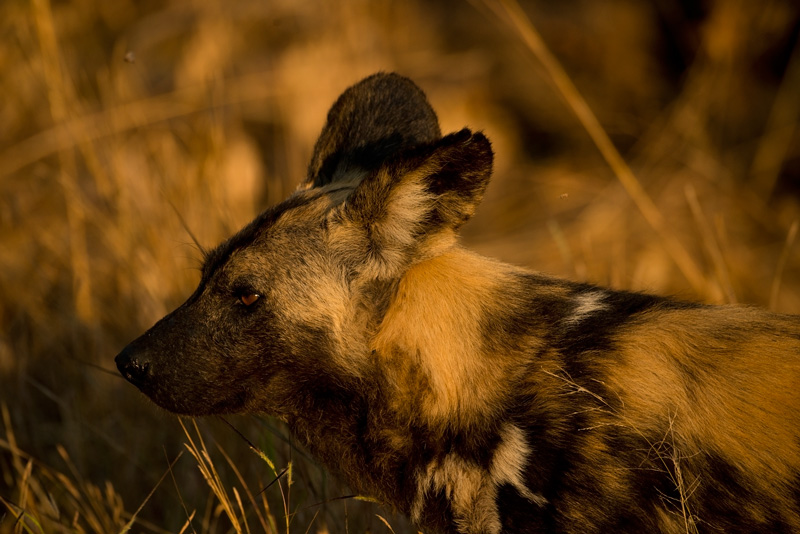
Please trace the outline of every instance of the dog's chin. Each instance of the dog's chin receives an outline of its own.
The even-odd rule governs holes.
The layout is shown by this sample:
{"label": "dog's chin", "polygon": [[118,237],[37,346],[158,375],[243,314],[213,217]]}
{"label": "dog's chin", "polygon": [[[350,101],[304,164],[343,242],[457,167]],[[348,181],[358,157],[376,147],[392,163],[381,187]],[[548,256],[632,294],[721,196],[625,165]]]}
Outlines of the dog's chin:
{"label": "dog's chin", "polygon": [[238,393],[227,397],[222,400],[203,397],[177,397],[173,395],[160,395],[156,393],[143,392],[148,398],[159,407],[175,415],[197,417],[215,415],[231,415],[244,412],[248,397],[245,393]]}

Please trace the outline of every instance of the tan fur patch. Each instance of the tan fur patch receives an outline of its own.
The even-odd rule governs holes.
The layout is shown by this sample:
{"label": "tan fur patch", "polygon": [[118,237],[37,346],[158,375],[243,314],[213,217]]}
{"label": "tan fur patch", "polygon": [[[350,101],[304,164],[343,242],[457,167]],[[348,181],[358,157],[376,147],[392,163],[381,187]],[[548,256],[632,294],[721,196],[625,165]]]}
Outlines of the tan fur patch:
{"label": "tan fur patch", "polygon": [[797,319],[770,315],[754,309],[732,307],[704,308],[655,312],[629,326],[615,341],[621,356],[620,363],[609,369],[608,386],[617,393],[624,406],[622,416],[634,428],[642,432],[664,427],[665,421],[670,421],[672,435],[667,437],[682,457],[705,453],[718,455],[746,473],[759,474],[752,477],[751,483],[774,495],[784,494],[788,505],[790,496],[774,484],[791,478],[800,468],[800,434],[795,414],[800,402],[800,341],[785,334],[800,331]]}
{"label": "tan fur patch", "polygon": [[[506,389],[502,386],[513,364],[501,355],[484,354],[482,345],[480,320],[485,310],[502,305],[493,297],[498,287],[508,283],[514,268],[479,257],[458,247],[440,256],[420,263],[409,269],[401,281],[395,297],[371,345],[389,367],[386,374],[393,379],[397,392],[392,395],[401,405],[418,395],[418,391],[403,391],[416,387],[399,375],[410,369],[420,369],[429,387],[422,401],[422,415],[441,424],[453,417],[460,424],[475,423],[479,417],[492,417],[489,407],[499,405],[497,400]],[[392,356],[400,354],[407,362],[392,362]]]}

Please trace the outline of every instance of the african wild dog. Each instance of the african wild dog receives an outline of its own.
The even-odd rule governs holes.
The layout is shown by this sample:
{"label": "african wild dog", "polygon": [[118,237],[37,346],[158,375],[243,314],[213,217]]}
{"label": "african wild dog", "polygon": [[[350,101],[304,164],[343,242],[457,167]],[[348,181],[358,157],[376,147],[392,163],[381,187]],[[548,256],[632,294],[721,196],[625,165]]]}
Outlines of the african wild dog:
{"label": "african wild dog", "polygon": [[290,198],[260,214],[254,221],[206,256],[199,287],[185,303],[128,346],[115,360],[122,374],[159,405],[179,414],[268,413],[285,420],[304,444],[355,488],[405,513],[427,531],[474,533],[800,532],[800,319],[742,307],[713,307],[559,280],[477,256],[457,245],[456,231],[473,214],[491,176],[493,153],[485,135],[465,130],[442,137],[434,111],[415,84],[395,74],[376,74],[348,89],[334,104],[314,151],[306,180]]}

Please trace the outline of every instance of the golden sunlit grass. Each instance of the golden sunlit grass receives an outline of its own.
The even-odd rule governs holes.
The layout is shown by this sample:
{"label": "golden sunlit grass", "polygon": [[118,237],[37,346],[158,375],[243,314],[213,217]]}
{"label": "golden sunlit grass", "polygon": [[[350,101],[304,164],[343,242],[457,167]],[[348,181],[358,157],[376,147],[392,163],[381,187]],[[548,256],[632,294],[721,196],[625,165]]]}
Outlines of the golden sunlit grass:
{"label": "golden sunlit grass", "polygon": [[2,404],[2,417],[6,435],[0,438],[0,451],[10,459],[11,469],[3,474],[14,478],[16,493],[11,497],[0,496],[0,504],[4,509],[0,515],[9,518],[1,523],[2,531],[35,533],[39,534],[87,532],[122,532],[125,513],[121,499],[109,481],[100,486],[83,479],[70,459],[68,452],[60,445],[56,447],[57,452],[67,467],[67,473],[51,468],[19,449],[10,421],[9,409]]}
{"label": "golden sunlit grass", "polygon": [[648,223],[663,241],[665,248],[695,291],[701,293],[706,284],[703,275],[689,254],[667,226],[665,218],[641,185],[582,96],[560,64],[543,41],[540,35],[518,3],[513,0],[487,0],[487,4],[502,18],[507,18],[509,26],[513,28],[535,56],[543,65],[548,76],[585,129],[620,182]]}
{"label": "golden sunlit grass", "polygon": [[719,303],[740,302],[792,313],[800,311],[800,255],[797,250],[800,183],[800,54],[796,36],[800,7],[787,0],[751,3],[722,0],[697,13],[655,2],[514,2],[510,0],[435,3],[352,0],[343,3],[270,1],[64,2],[11,0],[0,4],[0,70],[0,274],[0,400],[5,404],[0,442],[0,532],[287,532],[412,531],[403,521],[355,498],[294,446],[280,424],[256,418],[235,419],[236,429],[216,419],[182,426],[149,404],[116,374],[112,357],[131,339],[181,302],[197,282],[200,256],[190,232],[204,248],[215,245],[267,206],[284,198],[300,180],[329,106],[344,88],[376,70],[395,70],[416,80],[426,90],[446,132],[466,126],[486,131],[496,150],[496,175],[477,217],[463,230],[466,245],[488,255],[574,279]]}

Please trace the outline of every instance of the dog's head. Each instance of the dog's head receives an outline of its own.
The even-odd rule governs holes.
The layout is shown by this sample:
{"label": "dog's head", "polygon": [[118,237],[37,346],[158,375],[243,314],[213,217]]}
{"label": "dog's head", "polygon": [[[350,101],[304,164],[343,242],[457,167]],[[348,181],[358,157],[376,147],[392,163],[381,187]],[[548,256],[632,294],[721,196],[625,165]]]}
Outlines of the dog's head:
{"label": "dog's head", "polygon": [[317,143],[306,180],[290,198],[269,209],[206,256],[199,286],[187,301],[130,344],[115,359],[120,372],[161,407],[174,412],[193,415],[241,412],[265,412],[281,415],[292,411],[293,397],[305,388],[328,389],[332,394],[365,372],[369,334],[376,328],[400,278],[410,266],[443,253],[455,244],[457,229],[472,215],[489,181],[493,155],[485,135],[464,130],[441,138],[435,115],[422,92],[408,79],[392,74],[376,74],[348,89],[335,103]]}

